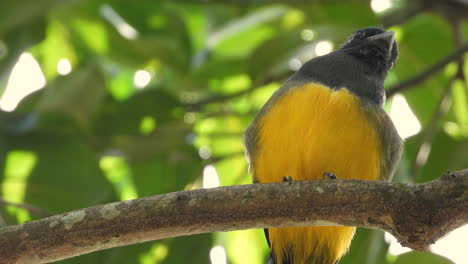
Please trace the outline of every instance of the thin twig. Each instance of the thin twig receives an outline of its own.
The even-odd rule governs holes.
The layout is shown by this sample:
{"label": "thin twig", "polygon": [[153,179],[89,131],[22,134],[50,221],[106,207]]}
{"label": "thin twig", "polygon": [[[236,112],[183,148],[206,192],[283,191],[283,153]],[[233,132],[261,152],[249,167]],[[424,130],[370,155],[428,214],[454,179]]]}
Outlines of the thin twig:
{"label": "thin twig", "polygon": [[228,100],[235,98],[240,97],[244,95],[249,94],[258,89],[272,82],[284,80],[292,74],[289,70],[283,74],[262,79],[256,81],[250,88],[230,94],[219,94],[210,96],[200,100],[194,103],[188,104],[187,107],[191,110],[199,110],[202,106],[213,103],[222,103]]}
{"label": "thin twig", "polygon": [[[406,90],[411,89],[431,77],[436,73],[442,70],[445,66],[454,61],[459,59],[464,53],[468,52],[468,43],[465,43],[452,53],[448,55],[424,71],[418,74],[413,77],[391,87],[387,91],[387,97],[389,98],[399,92],[402,92]],[[215,95],[202,99],[197,102],[186,105],[193,110],[197,110],[201,107],[207,104],[215,103],[224,102],[231,99],[239,97],[252,92],[266,84],[270,82],[277,81],[286,78],[286,74],[275,78],[271,78],[261,81],[258,85],[254,85],[246,90],[239,91],[231,94]],[[287,75],[290,75],[289,71]]]}
{"label": "thin twig", "polygon": [[444,90],[438,103],[437,108],[426,127],[423,131],[421,137],[421,143],[418,149],[417,155],[413,165],[411,169],[410,175],[415,179],[419,178],[420,173],[422,169],[426,163],[429,157],[432,147],[432,141],[437,131],[438,125],[440,121],[446,114],[450,108],[451,102],[451,88],[455,80],[454,77],[447,85]]}
{"label": "thin twig", "polygon": [[420,13],[425,12],[425,5],[422,1],[418,0],[413,0],[411,1],[407,1],[404,6],[400,8],[392,10],[389,12],[384,13],[380,20],[381,20],[382,26],[386,28],[396,25],[400,25],[404,23]]}
{"label": "thin twig", "polygon": [[201,106],[212,103],[223,102],[234,98],[239,97],[252,92],[258,88],[260,87],[250,87],[250,88],[230,94],[225,94],[209,96],[209,97],[202,99],[194,103],[188,105],[193,110],[198,110]]}
{"label": "thin twig", "polygon": [[[428,124],[421,134],[421,143],[418,150],[414,164],[411,170],[411,174],[415,180],[418,178],[421,171],[428,159],[431,151],[433,138],[435,137],[440,120],[445,116],[449,109],[452,101],[451,92],[453,84],[458,80],[465,81],[464,66],[464,56],[462,53],[457,60],[457,71],[444,90],[440,98],[437,108]],[[462,45],[463,33],[460,20],[454,20],[452,25],[455,47],[458,48]]]}
{"label": "thin twig", "polygon": [[413,88],[417,85],[423,82],[427,79],[431,77],[436,73],[441,70],[447,65],[452,62],[459,59],[464,53],[468,52],[468,43],[465,43],[452,53],[447,56],[424,71],[419,74],[396,85],[388,89],[387,93],[387,97],[391,97],[397,93]]}
{"label": "thin twig", "polygon": [[24,209],[33,214],[40,217],[48,217],[54,215],[54,214],[47,211],[38,207],[24,203],[17,203],[8,201],[0,197],[0,205],[7,206],[12,206],[18,208]]}

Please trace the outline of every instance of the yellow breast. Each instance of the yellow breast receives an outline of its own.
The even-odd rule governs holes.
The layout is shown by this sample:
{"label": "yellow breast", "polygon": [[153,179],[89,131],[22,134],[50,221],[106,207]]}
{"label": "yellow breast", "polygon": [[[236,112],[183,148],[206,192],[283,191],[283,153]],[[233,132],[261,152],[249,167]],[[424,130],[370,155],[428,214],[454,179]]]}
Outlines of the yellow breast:
{"label": "yellow breast", "polygon": [[[377,133],[363,111],[359,99],[346,89],[332,90],[322,85],[314,83],[310,83],[299,87],[293,88],[284,94],[272,104],[260,120],[257,148],[255,156],[254,176],[258,182],[277,182],[282,181],[283,177],[291,176],[293,180],[322,179],[324,171],[336,174],[339,179],[363,179],[374,180],[378,179],[380,171],[381,149],[380,143]],[[281,264],[283,253],[294,256],[294,264],[309,263],[333,263],[345,253],[354,234],[355,228],[351,227],[296,227],[292,228],[273,228],[269,230],[272,250],[277,256],[277,261]]]}
{"label": "yellow breast", "polygon": [[293,180],[322,179],[323,172],[331,172],[336,174],[338,178],[343,179],[353,178],[374,180],[379,177],[379,171],[381,155],[380,144],[377,134],[362,110],[360,100],[346,89],[332,90],[322,85],[314,83],[310,83],[300,87],[294,88],[285,94],[274,103],[260,121],[259,141],[255,159],[255,169],[254,174],[259,182],[277,182],[282,180],[283,176],[292,176]]}

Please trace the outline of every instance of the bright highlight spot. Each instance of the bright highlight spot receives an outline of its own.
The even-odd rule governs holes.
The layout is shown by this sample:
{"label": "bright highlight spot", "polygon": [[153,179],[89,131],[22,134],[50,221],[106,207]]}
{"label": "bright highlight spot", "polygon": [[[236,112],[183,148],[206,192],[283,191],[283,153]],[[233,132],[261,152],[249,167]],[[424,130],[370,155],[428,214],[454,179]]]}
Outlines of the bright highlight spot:
{"label": "bright highlight spot", "polygon": [[151,80],[151,74],[147,71],[143,70],[139,70],[135,72],[133,81],[135,86],[138,88],[143,88],[148,85]]}
{"label": "bright highlight spot", "polygon": [[140,132],[143,134],[147,135],[153,133],[157,125],[156,119],[151,116],[144,116],[141,121],[140,124]]}
{"label": "bright highlight spot", "polygon": [[410,108],[404,96],[400,94],[396,94],[393,98],[391,109],[389,114],[401,138],[405,139],[416,134],[420,132],[421,128],[421,124],[420,123]]}
{"label": "bright highlight spot", "polygon": [[0,109],[7,111],[13,111],[21,100],[27,95],[44,87],[46,83],[46,80],[38,63],[30,53],[24,53],[19,57],[18,61],[13,68],[8,81],[6,90],[0,99]]}
{"label": "bright highlight spot", "polygon": [[291,58],[288,63],[289,68],[294,71],[295,71],[299,70],[302,65],[302,63],[300,59],[296,58]]}
{"label": "bright highlight spot", "polygon": [[202,146],[201,148],[200,146],[199,152],[199,156],[203,159],[208,159],[210,158],[212,153],[211,154],[211,150],[210,147],[206,146]]}
{"label": "bright highlight spot", "polygon": [[165,245],[161,243],[155,243],[151,248],[146,254],[140,256],[140,264],[150,264],[159,263],[163,261],[167,256],[169,252],[169,248]]}
{"label": "bright highlight spot", "polygon": [[205,188],[212,188],[219,187],[220,185],[219,177],[215,167],[212,165],[208,165],[204,167],[203,172],[203,183],[202,187]]}
{"label": "bright highlight spot", "polygon": [[63,58],[59,60],[57,64],[57,72],[61,75],[65,75],[69,74],[72,70],[72,66],[69,60],[65,58]]}
{"label": "bright highlight spot", "polygon": [[195,113],[191,112],[189,112],[184,114],[184,122],[189,124],[193,124],[196,120],[196,117]]}
{"label": "bright highlight spot", "polygon": [[392,4],[391,0],[372,0],[371,3],[371,8],[374,12],[379,13],[384,11],[388,9],[392,6]]}
{"label": "bright highlight spot", "polygon": [[123,37],[133,40],[137,38],[139,34],[138,31],[125,21],[110,5],[106,4],[105,4],[100,7],[100,14],[110,22],[117,30]]}
{"label": "bright highlight spot", "polygon": [[423,164],[426,164],[428,158],[431,152],[432,146],[433,145],[429,142],[424,142],[421,146],[416,158],[416,164],[421,167],[425,165]]}
{"label": "bright highlight spot", "polygon": [[315,50],[314,50],[316,55],[319,56],[325,55],[329,53],[333,50],[333,45],[330,41],[324,40],[326,41],[319,41],[315,46]]}
{"label": "bright highlight spot", "polygon": [[466,239],[468,236],[468,225],[465,225],[448,234],[447,236],[441,239],[431,246],[430,249],[433,252],[446,257],[458,264],[468,264],[468,259],[466,247]]}
{"label": "bright highlight spot", "polygon": [[227,264],[227,260],[225,248],[222,246],[218,246],[220,245],[213,247],[210,251],[210,256],[211,264]]}
{"label": "bright highlight spot", "polygon": [[309,29],[305,29],[303,30],[302,30],[300,34],[302,40],[303,39],[305,41],[310,41],[314,38],[315,34],[313,30]]}
{"label": "bright highlight spot", "polygon": [[387,232],[385,232],[385,241],[390,244],[389,249],[389,253],[392,255],[398,255],[411,251],[411,249],[407,247],[403,247],[394,236]]}

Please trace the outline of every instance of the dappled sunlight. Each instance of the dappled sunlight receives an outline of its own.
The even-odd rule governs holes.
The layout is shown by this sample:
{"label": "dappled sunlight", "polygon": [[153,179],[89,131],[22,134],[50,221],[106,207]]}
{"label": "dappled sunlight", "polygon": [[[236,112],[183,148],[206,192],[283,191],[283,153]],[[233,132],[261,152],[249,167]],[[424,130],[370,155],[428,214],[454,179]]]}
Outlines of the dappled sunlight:
{"label": "dappled sunlight", "polygon": [[199,156],[203,159],[209,159],[212,155],[212,151],[210,147],[208,146],[201,146],[199,149]]}
{"label": "dappled sunlight", "polygon": [[213,188],[218,187],[220,186],[220,182],[218,174],[216,168],[212,165],[208,165],[204,167],[203,172],[203,183],[202,187],[205,188]]}
{"label": "dappled sunlight", "polygon": [[303,29],[300,34],[302,39],[305,41],[312,41],[314,38],[316,34],[312,29]]}
{"label": "dappled sunlight", "polygon": [[290,59],[288,64],[290,69],[294,71],[296,71],[300,69],[302,65],[302,63],[300,59],[296,58],[292,58]]}
{"label": "dappled sunlight", "polygon": [[[254,5],[245,5],[245,1],[52,1],[47,7],[40,1],[30,1],[26,9],[22,1],[8,1],[6,16],[0,19],[0,164],[3,175],[0,179],[1,200],[0,225],[14,225],[42,217],[28,206],[55,213],[71,212],[76,209],[162,194],[173,198],[173,192],[253,183],[252,175],[262,156],[254,154],[264,151],[284,164],[285,169],[277,179],[289,175],[289,167],[340,166],[341,160],[332,165],[336,153],[343,154],[355,140],[353,128],[359,126],[347,110],[335,111],[323,122],[318,123],[319,130],[328,127],[330,131],[301,132],[316,116],[306,112],[322,103],[319,99],[302,103],[294,99],[280,118],[273,118],[264,137],[255,135],[265,127],[265,116],[294,89],[286,81],[309,60],[336,51],[357,30],[366,27],[381,27],[394,32],[399,55],[385,81],[387,91],[392,91],[384,107],[405,144],[396,180],[409,182],[433,179],[441,172],[467,168],[468,124],[468,93],[466,81],[458,80],[451,87],[459,68],[455,61],[468,51],[468,44],[460,43],[461,49],[454,47],[454,29],[459,25],[463,32],[459,39],[468,40],[465,16],[456,17],[458,5],[468,10],[468,1],[437,1],[428,16],[427,5],[434,0],[307,1],[303,3],[256,1]],[[255,229],[176,237],[96,252],[75,260],[80,263],[127,263],[260,264],[266,261],[269,251],[263,228]],[[442,264],[440,256],[429,252],[421,254],[401,246],[393,236],[378,231],[353,240],[352,250],[339,264],[407,263]],[[468,264],[463,240],[468,234],[468,225],[451,233],[430,248],[432,252],[449,257],[459,264]],[[313,80],[349,83],[340,67],[349,64],[345,61],[325,61],[307,75]],[[276,133],[295,121],[300,125],[284,134],[286,144],[280,144]],[[367,157],[359,150],[360,157],[374,164],[385,155],[370,147],[375,153]],[[101,242],[98,246],[113,247],[115,242],[127,238],[126,233]],[[154,231],[159,218],[148,217],[142,220],[152,225],[135,235]],[[192,215],[181,215],[178,206],[170,224],[186,219],[192,220]],[[337,136],[321,141],[315,132],[326,135],[337,132]],[[313,156],[314,165],[304,160],[302,149]],[[443,96],[445,90],[452,103],[444,110]],[[318,141],[321,148],[311,151],[308,143]],[[348,171],[355,155],[350,155],[343,170]],[[23,237],[10,240],[25,244],[32,236]],[[250,167],[245,157],[245,142],[249,147]],[[395,133],[379,129],[379,138]],[[263,146],[271,139],[272,152]],[[39,256],[34,248],[25,253]],[[348,102],[338,102],[336,110]],[[261,110],[274,93],[274,99]],[[87,235],[88,229],[76,233]],[[284,159],[297,155],[291,162]],[[277,165],[268,161],[265,167]],[[80,250],[92,248],[83,244]],[[332,128],[324,123],[337,123]]]}
{"label": "dappled sunlight", "polygon": [[227,264],[227,260],[225,248],[223,246],[217,245],[210,250],[210,256],[211,264]]}
{"label": "dappled sunlight", "polygon": [[400,136],[405,139],[416,134],[420,132],[421,128],[421,124],[420,123],[412,111],[403,95],[397,94],[392,98],[392,102],[391,109],[389,115],[393,122]]}
{"label": "dappled sunlight", "polygon": [[72,70],[72,66],[70,61],[66,58],[62,58],[58,61],[57,66],[57,72],[61,75],[65,75],[69,74]]}
{"label": "dappled sunlight", "polygon": [[[3,197],[5,197],[11,202],[15,202],[19,203],[24,202],[27,181],[32,171],[37,163],[37,155],[31,151],[10,151],[7,156],[6,160],[4,176],[1,193]],[[31,219],[28,212],[24,210],[13,207],[7,207],[7,210],[14,215],[16,215],[17,219],[20,223]],[[21,163],[21,167],[17,165]]]}
{"label": "dappled sunlight", "polygon": [[110,22],[117,30],[122,36],[128,39],[134,40],[134,39],[138,38],[139,34],[137,30],[125,21],[111,6],[107,4],[105,4],[100,7],[100,14]]}
{"label": "dappled sunlight", "polygon": [[388,253],[392,255],[399,255],[408,252],[410,252],[412,249],[402,246],[394,236],[387,232],[385,232],[385,241],[390,244],[389,245]]}
{"label": "dappled sunlight", "polygon": [[8,81],[7,87],[0,99],[0,109],[7,111],[13,111],[21,100],[29,94],[42,88],[46,85],[46,80],[38,63],[30,53],[23,53],[19,58],[18,62],[14,66]]}
{"label": "dappled sunlight", "polygon": [[136,87],[141,89],[142,88],[146,87],[150,82],[152,78],[151,74],[148,71],[144,70],[137,70],[134,75],[133,82]]}
{"label": "dappled sunlight", "polygon": [[392,0],[371,0],[371,7],[374,12],[379,13],[384,11],[392,7]]}
{"label": "dappled sunlight", "polygon": [[327,40],[323,40],[316,43],[314,51],[317,56],[321,56],[325,55],[329,53],[333,50],[333,43]]}
{"label": "dappled sunlight", "polygon": [[429,248],[433,252],[447,257],[454,261],[457,264],[468,264],[467,251],[466,241],[468,236],[468,225],[464,225],[466,226],[461,227],[450,233],[446,236],[438,241]]}
{"label": "dappled sunlight", "polygon": [[61,58],[57,63],[57,72],[61,75],[65,75],[69,74],[72,70],[72,67],[70,62],[71,61],[66,58]]}
{"label": "dappled sunlight", "polygon": [[128,200],[138,198],[138,195],[132,179],[131,171],[127,162],[123,157],[111,156],[103,156],[99,161],[99,166],[102,170],[109,181],[112,183],[120,198],[120,200]]}
{"label": "dappled sunlight", "polygon": [[162,243],[155,243],[147,253],[140,256],[139,261],[140,259],[140,264],[152,264],[159,263],[164,260],[167,256],[169,252],[169,250],[168,246],[167,246]]}

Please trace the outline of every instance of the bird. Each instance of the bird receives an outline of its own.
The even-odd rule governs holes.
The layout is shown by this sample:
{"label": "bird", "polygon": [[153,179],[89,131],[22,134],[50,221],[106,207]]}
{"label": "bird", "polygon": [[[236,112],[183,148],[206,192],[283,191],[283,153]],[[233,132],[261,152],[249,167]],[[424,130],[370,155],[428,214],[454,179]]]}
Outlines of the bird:
{"label": "bird", "polygon": [[[383,108],[386,99],[384,85],[386,77],[398,57],[398,49],[395,39],[395,33],[378,27],[367,27],[354,32],[340,48],[323,56],[318,56],[306,62],[277,89],[255,116],[245,131],[244,136],[245,150],[253,183],[263,183],[280,182],[286,180],[326,180],[339,179],[390,180],[396,170],[403,148],[403,142],[392,121]],[[357,227],[339,226],[307,226],[305,227],[286,227],[265,229],[265,236],[270,249],[267,264],[337,264],[342,256],[346,254]]]}

